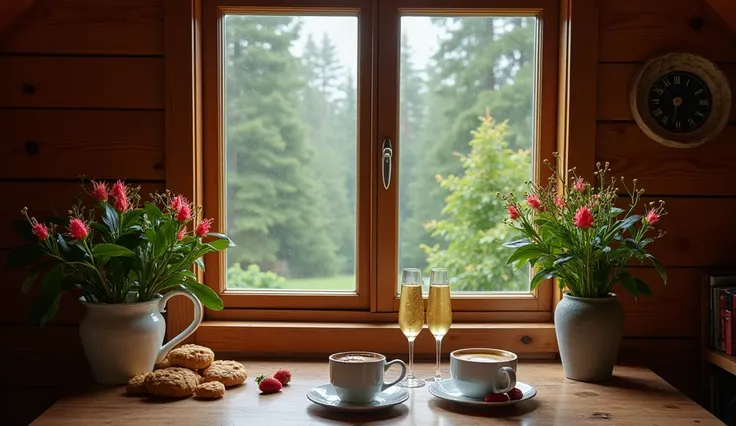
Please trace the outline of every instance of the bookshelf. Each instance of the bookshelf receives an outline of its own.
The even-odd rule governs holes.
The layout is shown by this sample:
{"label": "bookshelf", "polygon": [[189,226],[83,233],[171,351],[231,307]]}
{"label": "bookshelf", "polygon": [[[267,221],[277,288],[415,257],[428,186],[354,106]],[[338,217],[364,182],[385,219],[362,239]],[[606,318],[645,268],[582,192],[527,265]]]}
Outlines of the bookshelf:
{"label": "bookshelf", "polygon": [[707,349],[706,356],[708,362],[713,365],[717,366],[733,375],[736,375],[736,357],[717,351],[711,349]]}

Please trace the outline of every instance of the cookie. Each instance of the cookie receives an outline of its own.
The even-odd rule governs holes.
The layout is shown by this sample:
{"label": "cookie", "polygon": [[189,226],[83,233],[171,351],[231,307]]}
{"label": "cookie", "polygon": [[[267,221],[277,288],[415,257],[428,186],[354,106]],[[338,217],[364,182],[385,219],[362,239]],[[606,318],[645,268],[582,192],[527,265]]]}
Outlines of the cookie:
{"label": "cookie", "polygon": [[190,396],[199,383],[199,380],[196,373],[186,368],[172,367],[166,369],[156,370],[145,377],[145,386],[149,393],[157,396],[178,398]]}
{"label": "cookie", "polygon": [[220,382],[227,387],[243,384],[247,377],[247,370],[240,362],[232,361],[225,361],[219,360],[213,362],[211,366],[204,371],[204,382],[211,382],[215,381]]}
{"label": "cookie", "polygon": [[164,369],[168,368],[172,366],[168,358],[165,358],[161,363],[157,364],[154,365],[154,370]]}
{"label": "cookie", "polygon": [[195,389],[195,395],[200,398],[207,399],[216,399],[220,398],[224,396],[225,390],[225,386],[220,382],[214,381],[200,384]]}
{"label": "cookie", "polygon": [[148,394],[145,384],[145,378],[151,373],[143,373],[135,376],[129,380],[126,386],[126,392],[128,395],[139,396]]}
{"label": "cookie", "polygon": [[192,344],[187,344],[172,350],[168,353],[167,358],[171,365],[175,366],[188,368],[194,370],[205,368],[210,366],[214,360],[214,354],[212,350],[206,347]]}

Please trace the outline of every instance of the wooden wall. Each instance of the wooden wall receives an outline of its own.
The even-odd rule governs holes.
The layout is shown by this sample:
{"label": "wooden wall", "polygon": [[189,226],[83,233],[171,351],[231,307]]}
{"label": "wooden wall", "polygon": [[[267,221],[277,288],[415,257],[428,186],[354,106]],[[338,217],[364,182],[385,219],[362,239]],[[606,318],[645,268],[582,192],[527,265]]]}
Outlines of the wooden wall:
{"label": "wooden wall", "polygon": [[[48,211],[50,206],[61,212],[66,211],[75,196],[81,193],[79,174],[94,178],[114,179],[122,178],[141,186],[144,193],[164,187],[164,79],[163,0],[38,0],[0,38],[0,195],[0,262],[4,263],[9,249],[19,243],[10,230],[10,221],[24,205],[34,212]],[[79,304],[71,297],[66,299],[60,315],[51,325],[41,328],[24,324],[29,298],[19,293],[20,273],[2,269],[4,294],[0,301],[0,362],[4,367],[0,383],[3,393],[3,424],[26,424],[61,393],[88,381],[90,377],[77,335],[76,325],[82,314]],[[25,368],[13,368],[22,356]]]}
{"label": "wooden wall", "polygon": [[661,223],[669,235],[650,247],[668,269],[669,282],[666,287],[661,285],[654,270],[649,267],[635,268],[635,274],[653,285],[654,297],[635,300],[619,291],[627,312],[624,356],[637,358],[646,362],[659,374],[692,397],[697,397],[700,368],[700,290],[702,275],[711,268],[734,266],[736,259],[732,247],[736,234],[731,225],[736,202],[736,106],[732,108],[732,122],[717,139],[703,146],[692,149],[676,149],[664,147],[647,138],[633,121],[628,99],[630,81],[638,67],[651,56],[672,50],[686,51],[702,55],[718,63],[730,78],[731,86],[736,88],[736,45],[732,33],[703,0],[599,0],[600,10],[596,157],[600,162],[609,161],[615,175],[638,179],[651,200],[665,200],[669,214]]}
{"label": "wooden wall", "polygon": [[[163,0],[38,0],[0,41],[0,214],[0,261],[4,262],[9,249],[19,242],[12,235],[8,221],[23,205],[36,212],[53,205],[63,211],[80,191],[77,175],[107,179],[122,178],[144,186],[144,193],[164,186]],[[638,178],[652,197],[666,200],[670,215],[662,222],[671,234],[653,250],[668,268],[671,281],[666,288],[658,284],[652,268],[637,268],[636,274],[654,284],[655,297],[635,302],[625,295],[621,296],[628,312],[623,357],[643,360],[673,384],[695,396],[699,355],[698,289],[703,272],[710,267],[736,264],[730,249],[735,235],[728,223],[736,204],[736,167],[731,166],[736,159],[736,119],[716,141],[695,149],[679,150],[663,147],[646,138],[633,122],[628,106],[628,86],[635,69],[652,54],[674,48],[700,53],[722,64],[736,88],[736,47],[722,23],[701,0],[600,0],[600,30],[596,156],[602,161],[610,161],[615,173]],[[65,390],[90,378],[75,330],[82,311],[72,299],[67,299],[61,315],[46,328],[28,327],[23,322],[29,299],[17,291],[21,279],[18,273],[2,269],[4,292],[0,302],[0,341],[6,350],[0,351],[0,363],[6,367],[0,382],[9,423],[23,424]],[[23,356],[34,368],[20,370],[11,367]]]}

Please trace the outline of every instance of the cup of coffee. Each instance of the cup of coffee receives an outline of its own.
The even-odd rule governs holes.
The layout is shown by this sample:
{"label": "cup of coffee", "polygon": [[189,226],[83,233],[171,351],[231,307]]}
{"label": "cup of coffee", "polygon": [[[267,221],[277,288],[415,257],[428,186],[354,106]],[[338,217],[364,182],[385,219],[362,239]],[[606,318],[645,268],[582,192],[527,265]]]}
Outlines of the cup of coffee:
{"label": "cup of coffee", "polygon": [[[358,351],[360,352],[344,352],[332,354],[329,358],[330,381],[340,400],[344,402],[355,403],[365,403],[372,402],[378,393],[404,379],[407,370],[404,362],[398,359],[387,362],[384,355],[376,353]],[[389,383],[384,383],[384,373],[393,365],[398,365],[401,369],[400,377]]]}
{"label": "cup of coffee", "polygon": [[457,388],[463,395],[473,398],[483,398],[488,394],[508,392],[516,386],[517,357],[515,353],[499,349],[477,348],[454,350],[450,355],[450,362],[451,376]]}

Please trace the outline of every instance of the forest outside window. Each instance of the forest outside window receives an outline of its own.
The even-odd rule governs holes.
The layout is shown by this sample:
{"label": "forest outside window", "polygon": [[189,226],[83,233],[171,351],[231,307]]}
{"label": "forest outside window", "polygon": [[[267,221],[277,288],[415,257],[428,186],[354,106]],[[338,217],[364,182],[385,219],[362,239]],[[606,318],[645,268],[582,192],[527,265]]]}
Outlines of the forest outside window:
{"label": "forest outside window", "polygon": [[[267,9],[244,0],[212,0],[204,5],[204,46],[205,214],[214,218],[238,246],[206,264],[206,282],[221,293],[227,308],[342,310],[391,313],[397,311],[398,278],[403,267],[450,269],[454,310],[463,312],[514,311],[550,312],[552,299],[549,282],[530,293],[530,271],[504,265],[510,253],[500,245],[512,236],[504,222],[505,206],[495,197],[496,191],[523,190],[525,180],[545,178],[540,161],[551,156],[554,144],[557,23],[556,1],[546,0],[482,2],[462,0],[449,10],[437,0],[349,1],[316,0],[305,6],[278,0]],[[385,140],[392,141],[391,182],[382,180],[381,144]]]}

